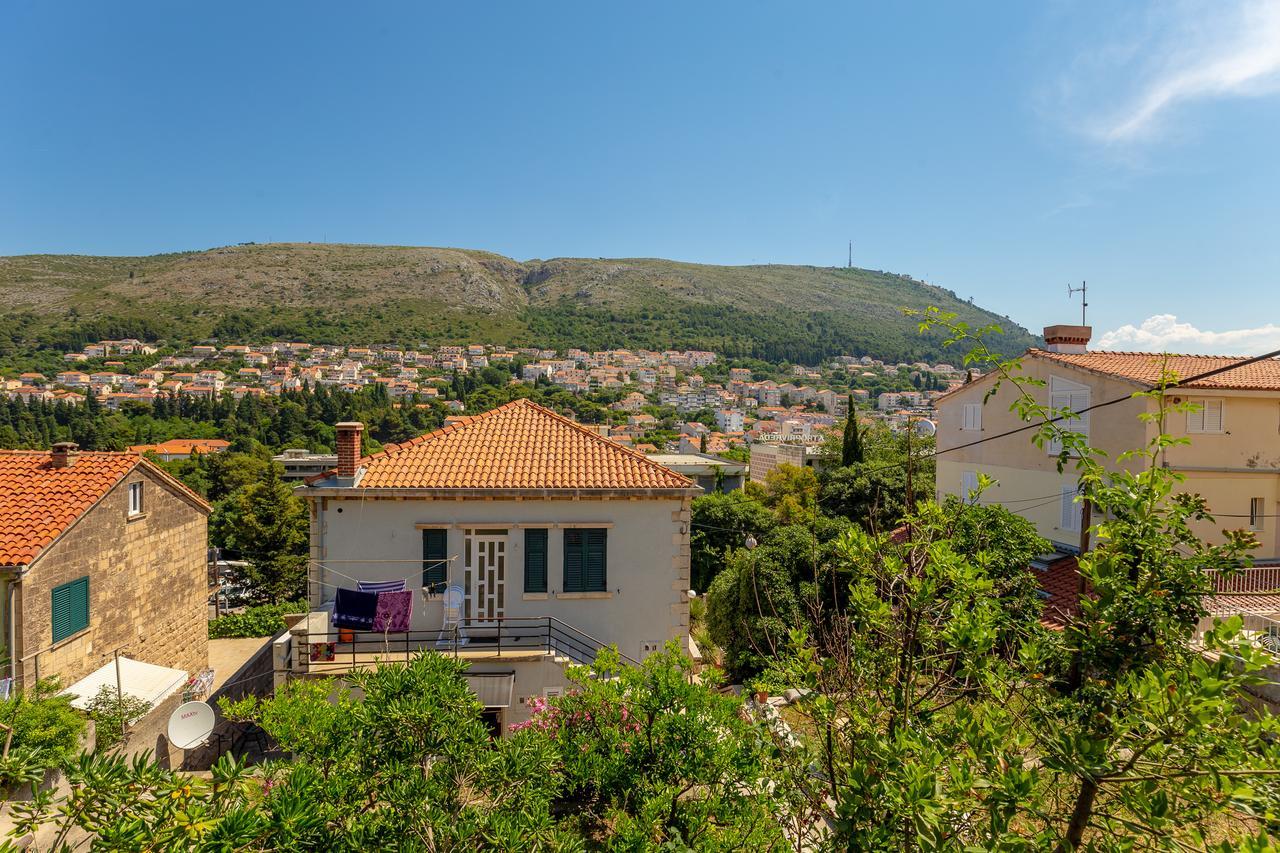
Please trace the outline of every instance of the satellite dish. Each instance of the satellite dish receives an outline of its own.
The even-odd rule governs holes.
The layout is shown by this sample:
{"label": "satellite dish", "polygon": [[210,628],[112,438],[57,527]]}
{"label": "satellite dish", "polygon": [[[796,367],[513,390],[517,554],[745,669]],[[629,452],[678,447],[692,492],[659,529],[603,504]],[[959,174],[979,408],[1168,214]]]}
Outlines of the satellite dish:
{"label": "satellite dish", "polygon": [[180,749],[188,749],[204,743],[210,737],[215,725],[215,713],[211,706],[201,701],[183,703],[171,714],[167,727],[167,736],[172,745]]}

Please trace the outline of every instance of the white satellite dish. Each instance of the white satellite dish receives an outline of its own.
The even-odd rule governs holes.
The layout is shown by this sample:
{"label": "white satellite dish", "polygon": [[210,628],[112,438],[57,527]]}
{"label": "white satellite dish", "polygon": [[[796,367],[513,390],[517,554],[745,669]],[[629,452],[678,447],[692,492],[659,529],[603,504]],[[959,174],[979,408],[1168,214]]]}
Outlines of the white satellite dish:
{"label": "white satellite dish", "polygon": [[205,702],[195,701],[182,704],[171,714],[167,727],[167,736],[173,746],[180,749],[188,749],[204,743],[212,733],[216,722],[214,709]]}

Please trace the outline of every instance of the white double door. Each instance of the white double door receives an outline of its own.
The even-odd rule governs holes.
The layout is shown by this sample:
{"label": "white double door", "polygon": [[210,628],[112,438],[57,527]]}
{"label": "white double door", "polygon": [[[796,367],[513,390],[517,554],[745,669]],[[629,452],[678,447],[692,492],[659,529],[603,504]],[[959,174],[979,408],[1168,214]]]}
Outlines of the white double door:
{"label": "white double door", "polygon": [[475,626],[495,625],[505,612],[505,588],[507,556],[507,530],[476,529],[466,531],[464,577],[466,598],[466,618]]}

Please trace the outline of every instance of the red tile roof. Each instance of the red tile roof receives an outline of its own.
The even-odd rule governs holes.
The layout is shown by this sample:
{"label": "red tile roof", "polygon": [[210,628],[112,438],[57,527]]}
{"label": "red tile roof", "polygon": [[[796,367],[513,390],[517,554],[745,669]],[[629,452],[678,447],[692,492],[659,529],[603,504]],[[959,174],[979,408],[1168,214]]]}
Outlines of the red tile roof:
{"label": "red tile roof", "polygon": [[1068,556],[1051,563],[1046,570],[1033,570],[1040,582],[1040,588],[1047,594],[1041,614],[1040,621],[1042,625],[1057,630],[1062,630],[1070,619],[1079,612],[1079,587],[1080,579],[1077,560],[1075,556]]}
{"label": "red tile roof", "polygon": [[383,452],[360,460],[365,472],[359,482],[360,488],[636,490],[687,490],[695,488],[692,481],[648,459],[644,454],[625,447],[528,400],[517,400],[479,415],[453,418],[448,426],[399,445],[387,445]]}
{"label": "red tile roof", "polygon": [[[1159,379],[1162,366],[1179,377],[1188,377],[1228,366],[1234,362],[1244,361],[1246,357],[1146,353],[1140,352],[1109,352],[1061,353],[1032,348],[1028,354],[1098,373],[1114,376],[1153,386]],[[1280,359],[1269,359],[1225,372],[1179,387],[1231,390],[1280,390]]]}
{"label": "red tile roof", "polygon": [[128,448],[129,452],[138,454],[152,452],[159,454],[186,455],[197,453],[217,452],[224,451],[230,447],[230,442],[218,439],[174,439],[158,444],[135,445]]}
{"label": "red tile roof", "polygon": [[27,565],[136,466],[141,464],[184,496],[207,511],[208,505],[179,482],[133,453],[107,452],[78,452],[72,466],[62,468],[52,468],[50,451],[26,451],[0,450],[0,566],[9,567]]}

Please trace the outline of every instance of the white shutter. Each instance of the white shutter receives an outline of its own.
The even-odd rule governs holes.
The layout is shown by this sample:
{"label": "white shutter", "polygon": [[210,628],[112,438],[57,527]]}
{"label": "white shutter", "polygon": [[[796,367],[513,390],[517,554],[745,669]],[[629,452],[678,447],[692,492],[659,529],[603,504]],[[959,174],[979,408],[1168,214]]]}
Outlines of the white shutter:
{"label": "white shutter", "polygon": [[1187,433],[1200,433],[1204,432],[1204,412],[1202,408],[1191,410],[1187,412]]}
{"label": "white shutter", "polygon": [[1060,529],[1071,532],[1080,532],[1081,506],[1076,500],[1079,491],[1075,485],[1063,485],[1061,491],[1061,500]]}
{"label": "white shutter", "polygon": [[[1064,430],[1082,434],[1087,440],[1089,433],[1089,413],[1083,411],[1091,405],[1091,394],[1089,388],[1051,376],[1049,402],[1049,407],[1055,413],[1052,417],[1057,417],[1065,408],[1074,413],[1084,412],[1055,421],[1054,426]],[[1055,456],[1062,451],[1061,441],[1053,440],[1046,444],[1046,451]]]}
{"label": "white shutter", "polygon": [[1089,434],[1089,413],[1083,410],[1088,409],[1091,403],[1089,390],[1071,392],[1069,405],[1073,412],[1081,413],[1065,422],[1071,431],[1079,433],[1087,438]]}
{"label": "white shutter", "polygon": [[1223,400],[1205,400],[1204,405],[1203,415],[1204,421],[1204,432],[1223,432]]}
{"label": "white shutter", "polygon": [[1222,433],[1224,428],[1224,401],[1220,399],[1204,399],[1191,401],[1196,404],[1196,409],[1187,413],[1187,433]]}
{"label": "white shutter", "polygon": [[967,431],[981,431],[981,404],[974,403],[964,404],[963,411],[963,429]]}
{"label": "white shutter", "polygon": [[978,480],[976,472],[970,471],[963,471],[961,479],[961,498],[963,502],[967,504],[976,503],[976,499],[970,495],[978,489]]}

